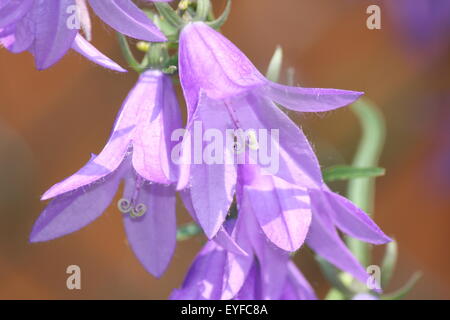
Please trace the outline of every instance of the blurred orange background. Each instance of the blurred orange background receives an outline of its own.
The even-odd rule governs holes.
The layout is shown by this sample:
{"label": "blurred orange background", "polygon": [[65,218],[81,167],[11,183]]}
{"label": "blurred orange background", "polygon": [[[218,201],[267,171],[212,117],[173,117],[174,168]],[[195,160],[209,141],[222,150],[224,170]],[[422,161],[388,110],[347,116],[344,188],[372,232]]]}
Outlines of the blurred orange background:
{"label": "blurred orange background", "polygon": [[[376,222],[399,243],[399,264],[388,292],[402,285],[414,271],[419,270],[425,274],[408,298],[429,299],[450,299],[450,159],[450,52],[447,46],[436,56],[411,53],[399,39],[399,34],[386,7],[382,6],[382,30],[369,30],[366,26],[366,7],[378,1],[312,0],[234,0],[230,19],[223,29],[224,34],[244,51],[261,71],[265,72],[276,45],[282,45],[285,54],[284,68],[292,67],[296,69],[295,81],[305,87],[328,87],[364,91],[368,97],[379,105],[386,117],[388,129],[387,143],[380,164],[387,169],[387,176],[377,179]],[[118,109],[137,77],[135,73],[117,74],[96,66],[72,52],[51,69],[42,72],[36,71],[30,54],[13,55],[1,48],[0,58],[0,299],[166,299],[173,288],[180,286],[187,269],[204,240],[200,237],[179,244],[169,269],[161,279],[156,279],[147,273],[134,257],[127,243],[120,215],[113,204],[100,219],[80,231],[48,243],[28,244],[28,236],[34,221],[45,206],[39,199],[41,194],[51,186],[79,169],[93,153],[100,151],[108,136]],[[303,127],[318,153],[323,165],[350,164],[360,135],[359,124],[351,111],[346,108],[323,115],[291,115]],[[94,44],[107,55],[124,65],[113,31],[94,19]],[[321,298],[328,287],[310,253],[306,251],[295,258]],[[73,264],[80,265],[82,272],[82,289],[69,291],[66,287],[66,267]],[[190,220],[180,203],[178,210],[180,223]],[[219,10],[224,7],[224,1],[213,0]]]}

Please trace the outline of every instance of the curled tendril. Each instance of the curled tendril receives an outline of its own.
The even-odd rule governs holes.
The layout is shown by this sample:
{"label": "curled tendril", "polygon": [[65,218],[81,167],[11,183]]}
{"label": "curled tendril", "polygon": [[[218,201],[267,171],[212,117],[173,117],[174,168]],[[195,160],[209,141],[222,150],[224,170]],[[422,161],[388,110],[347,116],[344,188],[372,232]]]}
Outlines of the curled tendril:
{"label": "curled tendril", "polygon": [[133,208],[132,203],[130,200],[123,198],[119,200],[117,204],[119,211],[125,214],[129,213]]}
{"label": "curled tendril", "polygon": [[140,203],[135,206],[134,206],[132,201],[124,198],[123,198],[119,200],[117,205],[120,212],[124,214],[130,214],[131,219],[132,218],[138,218],[142,216],[146,213],[147,209],[146,205],[142,203]]}
{"label": "curled tendril", "polygon": [[137,218],[142,216],[146,213],[147,209],[147,207],[145,204],[141,203],[131,209],[130,216],[132,218]]}

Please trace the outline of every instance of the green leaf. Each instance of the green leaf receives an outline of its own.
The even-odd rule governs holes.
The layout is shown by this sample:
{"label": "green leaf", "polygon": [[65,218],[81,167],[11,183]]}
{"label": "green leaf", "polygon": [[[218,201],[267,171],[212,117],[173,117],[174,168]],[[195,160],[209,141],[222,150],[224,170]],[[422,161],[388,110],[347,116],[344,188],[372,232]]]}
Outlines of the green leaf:
{"label": "green leaf", "polygon": [[377,167],[369,167],[365,168],[348,166],[344,166],[338,165],[339,166],[334,166],[327,168],[323,170],[323,177],[326,182],[329,182],[339,180],[347,180],[359,178],[377,177],[385,174],[385,169]]}
{"label": "green leaf", "polygon": [[394,272],[397,260],[398,252],[397,242],[394,239],[392,242],[388,243],[386,247],[386,251],[381,265],[381,282],[382,288],[387,288]]}
{"label": "green leaf", "polygon": [[277,46],[277,47],[272,57],[267,71],[266,74],[267,79],[274,82],[279,82],[280,74],[281,74],[281,70],[283,58],[283,51],[281,47],[282,46]]}
{"label": "green leaf", "polygon": [[139,73],[143,70],[142,69],[139,62],[137,61],[132,52],[129,46],[128,42],[126,38],[123,34],[119,33],[117,33],[118,40],[120,48],[121,48],[122,54],[126,60],[129,66],[137,72]]}
{"label": "green leaf", "polygon": [[384,295],[382,296],[382,300],[400,300],[404,298],[408,294],[409,294],[416,284],[421,277],[422,276],[421,272],[416,272],[403,287],[393,293]]}
{"label": "green leaf", "polygon": [[231,0],[227,0],[227,4],[225,9],[221,16],[219,16],[216,20],[208,22],[207,23],[209,26],[217,30],[218,29],[226,22],[228,18],[231,11]]}
{"label": "green leaf", "polygon": [[177,241],[183,241],[188,240],[193,237],[201,233],[201,228],[195,223],[193,222],[185,224],[177,229]]}

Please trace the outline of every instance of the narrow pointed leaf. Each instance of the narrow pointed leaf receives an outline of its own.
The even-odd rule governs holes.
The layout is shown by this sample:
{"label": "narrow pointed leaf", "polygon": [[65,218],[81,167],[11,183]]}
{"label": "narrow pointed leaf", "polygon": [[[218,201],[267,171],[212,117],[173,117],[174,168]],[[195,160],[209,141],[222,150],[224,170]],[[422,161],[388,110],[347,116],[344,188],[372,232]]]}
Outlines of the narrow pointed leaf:
{"label": "narrow pointed leaf", "polygon": [[330,182],[338,180],[347,180],[359,178],[370,178],[382,176],[385,174],[385,169],[378,167],[361,167],[343,166],[337,165],[339,166],[334,166],[324,169],[322,173],[323,177],[326,182]]}

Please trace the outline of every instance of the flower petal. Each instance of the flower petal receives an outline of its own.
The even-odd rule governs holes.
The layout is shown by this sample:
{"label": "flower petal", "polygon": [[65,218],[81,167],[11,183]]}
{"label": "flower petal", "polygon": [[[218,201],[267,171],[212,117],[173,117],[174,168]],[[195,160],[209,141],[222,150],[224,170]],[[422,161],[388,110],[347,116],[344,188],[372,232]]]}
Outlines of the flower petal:
{"label": "flower petal", "polygon": [[336,109],[350,104],[359,99],[364,93],[360,92],[333,89],[311,88],[307,88],[286,86],[268,81],[261,91],[263,95],[288,109],[301,112],[322,112]]}
{"label": "flower petal", "polygon": [[[233,200],[237,175],[232,153],[231,151],[224,147],[224,141],[214,140],[226,137],[226,129],[232,127],[231,120],[226,110],[220,102],[208,98],[203,94],[201,100],[192,120],[194,124],[191,128],[193,143],[192,160],[190,167],[190,190],[193,207],[199,222],[208,238],[212,239],[216,234],[222,225],[224,221]],[[222,152],[222,156],[216,161],[209,162],[205,154],[210,145],[217,146],[215,152]],[[210,143],[204,141],[202,132],[206,132],[208,129],[217,133]],[[201,146],[200,151],[196,146]],[[198,159],[199,164],[196,163]]]}
{"label": "flower petal", "polygon": [[236,95],[244,92],[251,88],[263,85],[264,81],[260,77],[259,72],[249,60],[238,48],[222,35],[202,22],[195,22],[187,25],[182,31],[180,37],[179,57],[180,79],[188,106],[189,120],[196,107],[200,96],[200,89],[204,91],[211,99],[222,99]]}
{"label": "flower petal", "polygon": [[174,143],[171,139],[172,132],[182,127],[181,114],[173,86],[170,77],[159,71],[147,71],[141,75],[139,82],[142,88],[139,92],[140,96],[136,96],[136,103],[140,105],[140,112],[141,116],[136,133],[133,139],[133,165],[136,170],[141,176],[150,181],[167,184],[177,181],[177,168],[172,158],[172,150]]}
{"label": "flower petal", "polygon": [[104,67],[115,71],[122,72],[128,72],[116,63],[106,56],[99,51],[79,34],[78,33],[72,45],[72,49],[73,49],[88,59],[97,64]]}
{"label": "flower petal", "polygon": [[260,268],[256,260],[252,265],[246,277],[245,281],[240,290],[237,294],[234,299],[237,300],[262,300],[261,275]]}
{"label": "flower petal", "polygon": [[4,28],[16,22],[25,16],[33,5],[33,0],[23,0],[19,1],[9,1],[4,4],[0,6],[0,28]]}
{"label": "flower petal", "polygon": [[245,225],[247,232],[247,236],[252,245],[254,251],[258,259],[261,271],[261,298],[265,300],[271,300],[278,299],[281,295],[287,274],[287,264],[290,258],[289,253],[280,249],[276,246],[266,240],[263,234],[254,214],[251,210],[249,200],[244,198],[239,202],[241,205],[240,214],[244,220],[243,224]]}
{"label": "flower petal", "polygon": [[20,53],[29,49],[33,54],[34,50],[33,45],[34,44],[35,36],[33,18],[33,12],[31,9],[22,20],[13,25],[14,31],[8,38],[8,42],[6,45],[2,39],[2,41],[6,48],[13,53]]}
{"label": "flower petal", "polygon": [[38,242],[51,240],[60,237],[78,230],[92,222],[102,214],[110,204],[118,188],[122,173],[121,169],[105,179],[100,183],[94,184],[85,189],[79,189],[72,193],[60,196],[51,201],[34,224],[30,239],[31,242]]}
{"label": "flower petal", "polygon": [[[248,200],[259,223],[266,236],[276,245],[281,249],[292,252],[298,250],[304,241],[311,221],[311,209],[309,196],[306,190],[288,183],[283,180],[273,176],[256,174],[253,181],[244,187],[244,197],[248,197]],[[247,167],[239,172],[250,168]]]}
{"label": "flower petal", "polygon": [[58,1],[36,1],[33,10],[33,19],[35,23],[35,38],[33,51],[37,67],[40,70],[48,68],[58,61],[71,47],[78,32],[77,28],[71,28],[67,23],[70,17],[67,8],[75,5],[75,0],[62,0]]}
{"label": "flower petal", "polygon": [[[136,256],[148,272],[157,277],[160,277],[166,269],[173,255],[176,244],[176,213],[175,208],[176,204],[175,191],[173,187],[153,183],[142,185],[137,202],[145,205],[147,209],[143,216],[136,218],[131,218],[130,215],[124,215],[124,223],[129,243]],[[131,198],[136,185],[136,178],[132,172],[131,177],[127,177],[124,198]]]}
{"label": "flower petal", "polygon": [[162,33],[142,11],[130,0],[112,0],[108,1],[100,0],[89,0],[90,5],[96,14],[107,24],[117,31],[131,37],[141,40],[153,42],[161,42],[166,41],[166,37]]}
{"label": "flower petal", "polygon": [[329,202],[330,206],[330,215],[337,227],[350,236],[361,240],[367,242],[375,244],[384,244],[393,240],[385,235],[381,229],[377,226],[367,214],[347,199],[335,193],[325,191],[325,195]]}
{"label": "flower petal", "polygon": [[[230,235],[223,225],[219,230],[216,235],[212,240],[216,242],[221,247],[229,252],[233,253],[237,255],[242,255],[247,256],[247,254],[237,243]],[[190,191],[189,189],[185,189],[179,192],[179,194],[185,207],[188,211],[192,218],[198,223],[198,218],[196,217],[191,198]]]}
{"label": "flower petal", "polygon": [[313,216],[306,242],[316,253],[337,267],[349,273],[364,284],[370,276],[368,274],[345,245],[335,229],[332,219],[329,215],[329,208],[327,208],[327,202],[320,190],[310,190],[310,194],[313,207]]}
{"label": "flower petal", "polygon": [[83,168],[75,174],[52,187],[43,195],[42,200],[48,199],[69,191],[85,186],[98,180],[111,173],[119,167],[129,150],[133,140],[138,124],[148,122],[152,114],[154,104],[149,104],[145,97],[158,80],[150,77],[146,72],[130,92],[124,102],[118,115],[111,135],[106,145],[96,158],[92,160]]}
{"label": "flower petal", "polygon": [[[251,242],[248,238],[247,228],[245,224],[246,220],[244,216],[239,215],[234,225],[232,232],[232,236],[238,244],[247,254],[245,255],[237,255],[232,252],[228,252],[226,266],[224,274],[223,290],[221,299],[229,300],[235,297],[242,289],[247,278],[252,276],[248,274],[255,260],[255,257]],[[233,221],[228,219],[227,224],[228,226],[228,221]]]}
{"label": "flower petal", "polygon": [[258,142],[261,146],[256,153],[257,159],[253,159],[254,163],[258,163],[266,172],[274,175],[290,183],[307,188],[316,188],[322,185],[322,177],[318,161],[306,137],[298,126],[272,102],[266,98],[258,95],[257,90],[244,96],[238,97],[232,101],[232,106],[243,129],[254,131],[258,138]]}
{"label": "flower petal", "polygon": [[226,257],[226,251],[221,248],[213,241],[209,241],[197,256],[190,268],[183,283],[182,288],[173,292],[170,299],[175,300],[216,300],[220,299],[222,288],[223,276]]}

